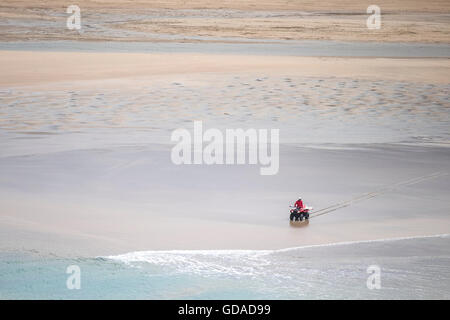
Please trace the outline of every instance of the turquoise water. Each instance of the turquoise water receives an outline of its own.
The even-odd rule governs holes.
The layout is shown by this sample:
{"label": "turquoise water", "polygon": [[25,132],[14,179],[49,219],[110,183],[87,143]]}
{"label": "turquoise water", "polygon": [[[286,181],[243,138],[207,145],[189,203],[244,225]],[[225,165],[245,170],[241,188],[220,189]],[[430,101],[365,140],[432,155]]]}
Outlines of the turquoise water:
{"label": "turquoise water", "polygon": [[[135,252],[117,256],[71,259],[53,256],[42,256],[38,253],[1,253],[0,258],[0,298],[5,299],[450,299],[450,236],[443,235],[432,237],[348,243],[280,250],[180,251],[157,251]],[[80,266],[81,289],[68,290],[66,285],[67,275],[66,268],[70,265]],[[381,289],[368,290],[366,283],[368,277],[367,268],[372,265],[380,266]]]}
{"label": "turquoise water", "polygon": [[[100,258],[84,259],[38,258],[20,254],[22,255],[2,255],[1,267],[0,294],[1,299],[230,299],[234,298],[253,299],[271,298],[271,295],[254,287],[250,278],[242,280],[217,276],[204,276],[186,273],[174,274],[154,266],[146,266],[132,267],[122,263]],[[81,288],[69,290],[66,286],[66,281],[69,275],[65,273],[68,265],[79,265],[81,272]]]}

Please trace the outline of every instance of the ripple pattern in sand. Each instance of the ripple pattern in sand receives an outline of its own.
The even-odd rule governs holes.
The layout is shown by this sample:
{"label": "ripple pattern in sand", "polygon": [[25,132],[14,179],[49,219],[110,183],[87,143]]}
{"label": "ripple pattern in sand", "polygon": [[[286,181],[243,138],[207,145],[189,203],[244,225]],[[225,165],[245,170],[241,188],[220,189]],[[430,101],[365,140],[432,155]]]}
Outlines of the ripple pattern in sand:
{"label": "ripple pattern in sand", "polygon": [[450,84],[430,84],[375,80],[303,77],[286,75],[269,76],[265,75],[202,75],[154,81],[139,80],[131,86],[123,87],[108,86],[92,89],[86,88],[61,90],[32,90],[21,88],[0,89],[0,131],[33,134],[53,134],[83,132],[100,129],[104,132],[121,129],[148,132],[166,132],[181,127],[190,126],[193,120],[203,120],[207,126],[222,128],[280,128],[286,133],[282,138],[288,141],[303,141],[352,142],[355,137],[377,141],[427,138],[447,141],[449,137],[450,109]]}

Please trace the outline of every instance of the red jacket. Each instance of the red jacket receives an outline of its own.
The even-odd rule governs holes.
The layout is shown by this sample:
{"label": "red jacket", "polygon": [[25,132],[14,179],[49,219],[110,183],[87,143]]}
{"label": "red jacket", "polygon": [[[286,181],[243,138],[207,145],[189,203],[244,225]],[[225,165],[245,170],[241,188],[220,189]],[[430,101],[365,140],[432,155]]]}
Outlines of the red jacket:
{"label": "red jacket", "polygon": [[300,199],[296,201],[294,205],[296,207],[300,209],[303,209],[304,207],[302,200],[300,200]]}

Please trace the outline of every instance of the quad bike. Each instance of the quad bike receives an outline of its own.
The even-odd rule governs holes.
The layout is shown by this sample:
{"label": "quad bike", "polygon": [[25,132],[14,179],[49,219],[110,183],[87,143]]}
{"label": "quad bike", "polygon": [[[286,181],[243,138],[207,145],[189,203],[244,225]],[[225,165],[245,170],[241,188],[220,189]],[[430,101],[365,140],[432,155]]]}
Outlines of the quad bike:
{"label": "quad bike", "polygon": [[292,206],[290,206],[290,221],[303,221],[304,219],[307,220],[309,219],[309,211],[313,209],[310,207],[305,207],[302,209]]}

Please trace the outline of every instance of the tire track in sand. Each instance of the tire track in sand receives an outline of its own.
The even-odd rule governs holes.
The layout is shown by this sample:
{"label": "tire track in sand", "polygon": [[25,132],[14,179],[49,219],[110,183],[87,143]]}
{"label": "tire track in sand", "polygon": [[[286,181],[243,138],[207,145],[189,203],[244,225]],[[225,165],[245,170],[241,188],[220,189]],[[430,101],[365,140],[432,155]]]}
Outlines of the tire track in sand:
{"label": "tire track in sand", "polygon": [[376,191],[365,193],[355,197],[349,200],[332,205],[325,208],[320,209],[310,214],[311,218],[312,218],[327,214],[334,211],[347,207],[353,204],[361,201],[370,199],[401,187],[412,185],[423,181],[445,176],[449,174],[444,171],[439,171],[431,174],[422,176],[407,180],[392,184],[381,188]]}

